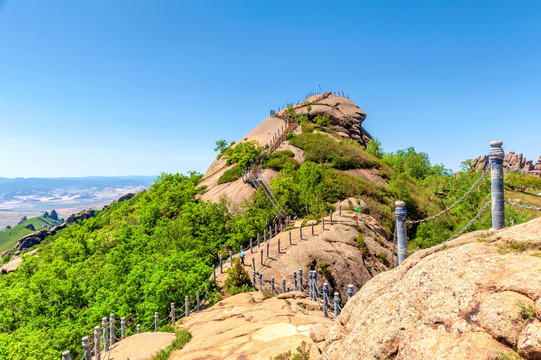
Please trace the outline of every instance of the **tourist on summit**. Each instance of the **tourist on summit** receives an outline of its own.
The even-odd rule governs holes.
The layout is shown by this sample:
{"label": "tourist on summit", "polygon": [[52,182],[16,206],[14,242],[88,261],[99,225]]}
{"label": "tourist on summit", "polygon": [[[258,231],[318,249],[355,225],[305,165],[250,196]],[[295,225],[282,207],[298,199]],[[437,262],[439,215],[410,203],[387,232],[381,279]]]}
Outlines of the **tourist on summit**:
{"label": "tourist on summit", "polygon": [[243,250],[241,250],[240,255],[240,257],[242,265],[244,265],[244,258],[245,254]]}

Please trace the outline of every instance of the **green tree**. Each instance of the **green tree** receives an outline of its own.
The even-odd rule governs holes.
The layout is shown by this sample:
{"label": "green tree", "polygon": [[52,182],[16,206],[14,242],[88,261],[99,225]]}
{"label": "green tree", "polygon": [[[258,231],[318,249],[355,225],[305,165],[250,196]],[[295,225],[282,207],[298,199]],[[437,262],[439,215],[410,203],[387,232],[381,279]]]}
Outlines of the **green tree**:
{"label": "green tree", "polygon": [[227,147],[228,146],[226,141],[224,139],[220,139],[215,142],[216,146],[214,149],[214,151],[219,151],[217,152],[222,153]]}
{"label": "green tree", "polygon": [[228,278],[225,281],[226,290],[229,294],[234,295],[243,292],[251,291],[251,287],[252,285],[249,274],[246,271],[241,264],[239,259],[235,257],[233,267],[227,269]]}

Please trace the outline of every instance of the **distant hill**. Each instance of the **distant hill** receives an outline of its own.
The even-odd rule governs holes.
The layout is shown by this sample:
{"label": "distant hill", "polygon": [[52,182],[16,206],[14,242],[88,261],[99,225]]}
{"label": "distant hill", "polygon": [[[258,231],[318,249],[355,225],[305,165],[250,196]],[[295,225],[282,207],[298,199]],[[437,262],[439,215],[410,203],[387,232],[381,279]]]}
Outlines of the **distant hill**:
{"label": "distant hill", "polygon": [[[57,225],[61,223],[60,219],[56,220],[50,217],[46,217],[42,216],[27,219],[9,229],[0,232],[0,253],[7,250],[11,250],[16,244],[19,239],[24,236],[44,228],[50,228]],[[30,224],[35,230],[27,228]]]}

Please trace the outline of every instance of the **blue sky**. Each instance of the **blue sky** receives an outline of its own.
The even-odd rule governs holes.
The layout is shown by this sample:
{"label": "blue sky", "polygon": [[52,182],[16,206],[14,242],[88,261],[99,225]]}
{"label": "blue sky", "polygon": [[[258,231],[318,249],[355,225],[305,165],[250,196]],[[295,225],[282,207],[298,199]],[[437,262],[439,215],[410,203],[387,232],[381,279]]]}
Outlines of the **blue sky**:
{"label": "blue sky", "polygon": [[0,0],[0,177],[24,176],[153,175],[163,172],[205,171],[216,154],[212,150],[217,139],[237,140],[267,117],[268,111],[290,100],[297,101],[320,84],[324,90],[344,90],[368,115],[363,127],[382,142],[386,152],[413,146],[429,154],[431,161],[457,170],[461,161],[488,152],[490,139],[503,139],[505,150],[521,152],[534,161],[541,155],[541,1],[286,1],[68,1]]}

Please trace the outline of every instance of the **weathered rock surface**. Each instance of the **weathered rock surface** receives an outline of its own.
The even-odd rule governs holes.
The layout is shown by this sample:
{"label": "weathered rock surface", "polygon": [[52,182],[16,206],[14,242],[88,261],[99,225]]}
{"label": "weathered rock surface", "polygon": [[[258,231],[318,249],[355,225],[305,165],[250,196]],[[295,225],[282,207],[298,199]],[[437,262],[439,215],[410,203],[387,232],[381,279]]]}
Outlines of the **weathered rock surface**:
{"label": "weathered rock surface", "polygon": [[[367,146],[371,138],[366,130],[362,129],[362,124],[366,117],[366,113],[350,100],[340,96],[331,95],[312,105],[309,113],[310,119],[320,115],[328,115],[332,126],[341,136],[354,139],[364,146]],[[303,106],[296,111],[299,113],[307,113],[307,106]],[[309,97],[308,101],[312,100]]]}
{"label": "weathered rock surface", "polygon": [[29,224],[25,226],[25,228],[30,230],[32,231],[36,231],[36,230],[33,224]]}
{"label": "weathered rock surface", "polygon": [[[512,168],[527,171],[531,171],[533,176],[534,175],[541,178],[541,155],[535,165],[532,160],[528,160],[524,157],[522,153],[517,154],[513,151],[511,151],[505,155],[503,162],[504,166],[508,166]],[[473,169],[478,170],[484,170],[490,166],[489,161],[488,155],[484,155],[478,157],[473,160],[471,165]]]}
{"label": "weathered rock surface", "polygon": [[[282,278],[286,278],[286,286],[294,290],[293,273],[303,268],[304,279],[303,284],[307,286],[309,270],[317,270],[319,287],[326,281],[329,285],[331,293],[336,291],[340,293],[341,298],[346,298],[347,286],[352,283],[357,290],[377,274],[387,270],[396,264],[396,251],[392,236],[372,217],[363,214],[359,220],[359,214],[344,209],[340,217],[337,213],[333,214],[333,224],[329,225],[329,217],[326,217],[325,231],[321,223],[314,225],[314,236],[311,232],[311,226],[304,226],[302,241],[298,229],[292,230],[292,245],[289,245],[289,232],[283,232],[268,240],[269,248],[269,257],[266,256],[266,243],[262,243],[259,249],[254,242],[253,253],[247,248],[245,258],[245,268],[249,274],[253,273],[251,257],[255,258],[256,272],[262,274],[264,280],[267,284],[274,277],[278,287]],[[223,284],[227,276],[225,272],[229,264],[224,265],[224,274],[218,274],[217,279],[219,284]],[[264,250],[264,259],[262,266],[260,262],[260,248]],[[278,253],[278,239],[280,239],[280,253]]]}
{"label": "weathered rock surface", "polygon": [[7,250],[3,252],[2,253],[0,257],[2,258],[6,256],[8,256],[12,253],[11,252],[10,250]]}
{"label": "weathered rock surface", "polygon": [[[541,328],[539,321],[541,305],[541,217],[527,223],[498,231],[494,230],[472,232],[445,244],[412,254],[401,266],[377,276],[371,280],[348,302],[337,320],[326,335],[325,351],[320,359],[383,359],[389,357],[397,359],[498,359],[504,356],[517,356],[513,348],[525,359],[539,359],[541,352]],[[530,320],[523,309],[531,309],[534,305],[537,312]]]}
{"label": "weathered rock surface", "polygon": [[42,216],[45,218],[49,218],[49,214],[46,210]]}
{"label": "weathered rock surface", "polygon": [[[18,268],[23,261],[23,257],[19,256],[21,252],[15,252],[13,256],[8,263],[4,264],[0,269],[0,272],[4,274],[14,271]],[[23,255],[28,256],[34,255],[37,250],[33,250]]]}
{"label": "weathered rock surface", "polygon": [[9,225],[8,224],[5,228],[5,230],[7,230],[11,229],[11,226]]}
{"label": "weathered rock surface", "polygon": [[19,221],[17,225],[19,225],[28,219],[27,218],[26,216],[23,216]]}
{"label": "weathered rock surface", "polygon": [[58,220],[58,215],[57,213],[54,209],[50,212],[49,217],[55,220]]}
{"label": "weathered rock surface", "polygon": [[151,360],[160,351],[168,347],[176,338],[175,333],[159,332],[146,332],[139,334],[131,335],[125,339],[115,343],[111,348],[111,350],[102,355],[102,359],[113,360]]}
{"label": "weathered rock surface", "polygon": [[[277,297],[266,299],[258,292],[239,294],[221,301],[210,308],[183,319],[182,324],[192,335],[192,340],[181,349],[173,352],[169,359],[174,360],[206,359],[211,360],[234,359],[267,360],[272,357],[290,350],[294,353],[297,347],[304,341],[310,346],[311,360],[319,356],[317,345],[311,337],[311,331],[316,325],[320,328],[327,328],[331,324],[330,320],[323,317],[318,305],[303,294],[298,292],[287,293],[288,297],[281,299]],[[323,337],[319,337],[318,342],[323,341]]]}

